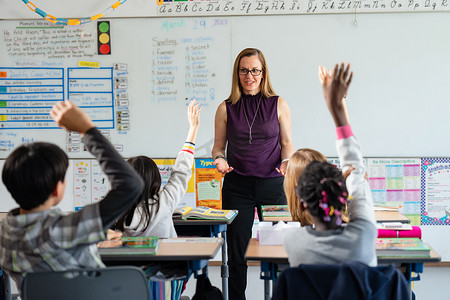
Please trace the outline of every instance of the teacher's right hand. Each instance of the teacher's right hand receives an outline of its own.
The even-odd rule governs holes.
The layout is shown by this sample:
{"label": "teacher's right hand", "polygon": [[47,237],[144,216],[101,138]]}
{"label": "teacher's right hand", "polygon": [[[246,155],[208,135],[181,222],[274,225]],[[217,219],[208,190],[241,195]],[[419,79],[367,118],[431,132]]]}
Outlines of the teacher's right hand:
{"label": "teacher's right hand", "polygon": [[230,167],[225,159],[221,158],[218,158],[214,160],[213,165],[215,165],[219,173],[226,174],[232,171],[233,171],[233,167]]}

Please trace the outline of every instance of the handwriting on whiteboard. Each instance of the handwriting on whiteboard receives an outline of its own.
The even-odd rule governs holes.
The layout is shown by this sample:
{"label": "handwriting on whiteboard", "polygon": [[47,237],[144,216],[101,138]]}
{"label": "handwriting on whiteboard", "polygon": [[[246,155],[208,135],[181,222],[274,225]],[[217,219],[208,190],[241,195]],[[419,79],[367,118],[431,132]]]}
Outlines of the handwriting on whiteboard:
{"label": "handwriting on whiteboard", "polygon": [[404,12],[418,12],[449,11],[449,0],[302,0],[210,0],[171,1],[165,0],[163,1],[158,1],[157,10],[157,15],[162,16],[189,16],[222,15],[260,15],[283,14],[318,14],[341,13],[381,13]]}

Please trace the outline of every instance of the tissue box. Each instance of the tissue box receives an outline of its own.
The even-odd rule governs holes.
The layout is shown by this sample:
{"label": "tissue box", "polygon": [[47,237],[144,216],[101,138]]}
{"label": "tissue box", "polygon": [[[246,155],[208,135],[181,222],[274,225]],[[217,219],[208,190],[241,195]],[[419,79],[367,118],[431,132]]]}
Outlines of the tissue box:
{"label": "tissue box", "polygon": [[290,222],[286,223],[281,221],[274,225],[270,222],[259,222],[259,245],[283,245],[284,237],[287,230],[291,228],[300,228],[300,222]]}

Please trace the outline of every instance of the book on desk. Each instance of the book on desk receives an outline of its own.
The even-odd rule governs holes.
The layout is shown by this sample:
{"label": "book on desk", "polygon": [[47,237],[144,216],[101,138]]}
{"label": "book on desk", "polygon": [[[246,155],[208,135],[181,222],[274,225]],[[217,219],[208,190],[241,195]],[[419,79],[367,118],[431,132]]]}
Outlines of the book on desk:
{"label": "book on desk", "polygon": [[175,220],[180,219],[184,220],[189,219],[215,220],[230,220],[238,213],[233,210],[220,210],[202,206],[198,206],[194,208],[187,206],[176,209],[171,217]]}
{"label": "book on desk", "polygon": [[263,219],[269,217],[291,217],[291,213],[290,213],[288,205],[263,205],[265,206],[261,206],[261,208]]}
{"label": "book on desk", "polygon": [[376,241],[376,252],[378,257],[430,257],[430,249],[421,239],[415,238],[378,238]]}
{"label": "book on desk", "polygon": [[[122,237],[122,246],[116,247],[101,248],[101,252],[105,254],[111,253],[112,254],[121,254],[125,255],[134,253],[145,254],[156,254],[158,249],[159,243],[159,237]],[[120,251],[116,250],[120,249]]]}

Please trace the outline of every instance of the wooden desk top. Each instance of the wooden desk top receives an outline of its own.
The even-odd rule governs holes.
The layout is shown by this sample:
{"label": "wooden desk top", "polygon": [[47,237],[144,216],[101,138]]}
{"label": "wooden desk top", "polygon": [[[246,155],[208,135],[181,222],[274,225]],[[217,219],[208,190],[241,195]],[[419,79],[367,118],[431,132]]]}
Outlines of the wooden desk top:
{"label": "wooden desk top", "polygon": [[[398,212],[394,211],[375,211],[375,217],[377,222],[393,222],[410,223],[410,219],[406,217]],[[292,217],[266,217],[265,216],[264,221],[273,221],[271,222],[283,221],[285,222],[292,221]]]}
{"label": "wooden desk top", "polygon": [[259,245],[259,241],[254,238],[251,238],[250,242],[245,255],[246,259],[250,260],[269,261],[284,263],[288,263],[288,256],[283,245]]}
{"label": "wooden desk top", "polygon": [[108,249],[108,253],[102,253],[102,249],[98,248],[103,261],[175,261],[198,260],[208,260],[214,258],[221,247],[223,242],[223,238],[171,238],[169,239],[161,239],[159,242],[159,246],[156,254],[151,255],[138,253],[134,254],[123,254],[123,250],[129,251],[129,249],[119,248],[114,248],[114,253],[109,252],[113,249]]}
{"label": "wooden desk top", "polygon": [[375,211],[375,217],[377,222],[393,222],[410,223],[410,219],[406,217],[398,212],[392,211]]}
{"label": "wooden desk top", "polygon": [[[251,239],[245,256],[249,260],[268,261],[276,263],[288,263],[288,257],[283,245],[259,245],[259,241],[255,239]],[[442,258],[431,248],[430,257],[378,257],[378,264],[403,263],[416,263],[435,262],[439,262]]]}

